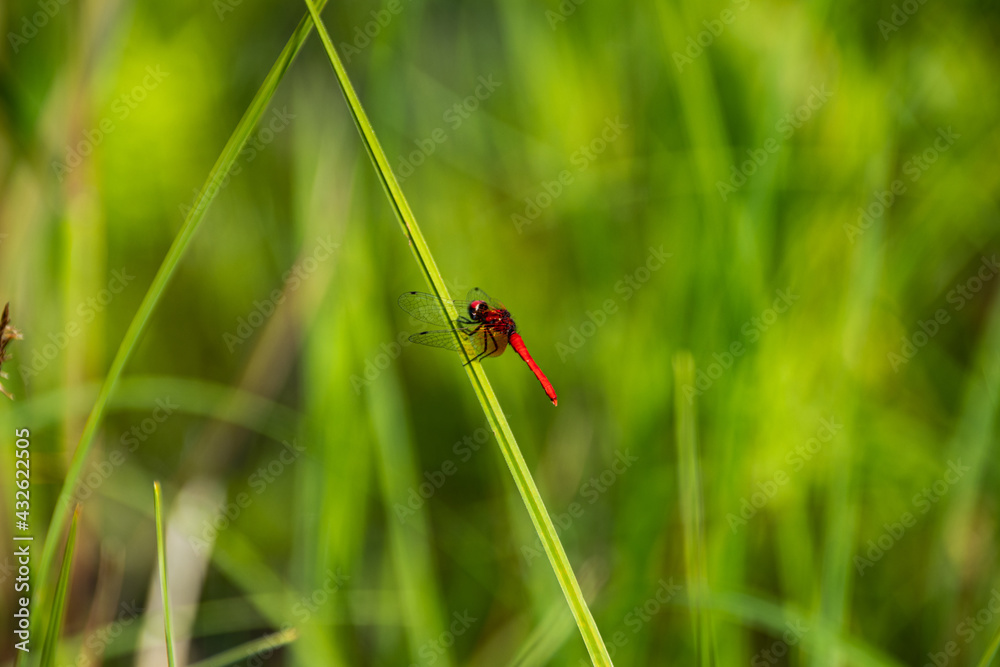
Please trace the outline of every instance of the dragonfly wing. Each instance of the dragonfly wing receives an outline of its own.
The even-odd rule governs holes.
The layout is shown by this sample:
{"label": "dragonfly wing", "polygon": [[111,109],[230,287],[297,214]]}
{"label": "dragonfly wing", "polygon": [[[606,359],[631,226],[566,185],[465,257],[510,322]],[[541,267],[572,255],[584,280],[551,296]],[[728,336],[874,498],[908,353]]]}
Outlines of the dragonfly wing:
{"label": "dragonfly wing", "polygon": [[487,303],[490,308],[502,307],[499,302],[495,300],[481,289],[476,286],[469,291],[467,298],[468,302],[479,301],[483,301]]}
{"label": "dragonfly wing", "polygon": [[410,336],[409,340],[414,343],[456,351],[460,351],[460,340],[466,344],[468,353],[474,355],[479,353],[478,345],[480,345],[481,336],[475,336],[470,338],[469,333],[459,329],[458,334],[451,330],[424,331]]}
{"label": "dragonfly wing", "polygon": [[[414,318],[421,321],[441,326],[450,327],[451,325],[443,300],[433,295],[419,292],[408,292],[401,295],[398,300],[399,306]],[[467,304],[460,302],[453,302],[459,318],[467,313]]]}

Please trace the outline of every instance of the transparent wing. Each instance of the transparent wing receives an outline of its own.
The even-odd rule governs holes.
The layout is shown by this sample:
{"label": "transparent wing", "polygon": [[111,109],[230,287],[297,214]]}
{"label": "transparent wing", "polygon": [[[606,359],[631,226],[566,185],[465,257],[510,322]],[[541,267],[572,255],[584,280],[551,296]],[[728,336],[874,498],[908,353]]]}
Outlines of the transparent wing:
{"label": "transparent wing", "polygon": [[[434,295],[418,292],[407,292],[399,297],[398,303],[401,308],[417,320],[441,326],[450,327],[451,324],[442,300]],[[468,311],[468,304],[460,301],[452,302],[459,317],[465,315]]]}
{"label": "transparent wing", "polygon": [[491,309],[503,306],[500,303],[491,297],[481,289],[477,287],[473,287],[468,293],[466,301],[471,302],[480,300],[486,302]]}
{"label": "transparent wing", "polygon": [[467,353],[471,356],[477,355],[482,351],[483,337],[480,333],[470,335],[472,330],[466,331],[460,329],[457,336],[452,330],[425,331],[410,336],[409,340],[414,343],[456,351],[461,351],[459,339],[465,344]]}

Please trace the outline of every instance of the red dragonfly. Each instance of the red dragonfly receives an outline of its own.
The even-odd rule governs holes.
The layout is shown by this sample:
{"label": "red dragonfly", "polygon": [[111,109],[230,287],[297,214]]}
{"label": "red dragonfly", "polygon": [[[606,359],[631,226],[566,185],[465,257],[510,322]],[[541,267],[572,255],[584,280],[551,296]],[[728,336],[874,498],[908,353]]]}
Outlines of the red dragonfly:
{"label": "red dragonfly", "polygon": [[419,292],[409,292],[401,295],[398,301],[401,308],[417,320],[449,328],[444,330],[426,331],[411,335],[409,340],[416,343],[458,351],[464,344],[466,353],[470,356],[469,362],[492,356],[499,356],[509,344],[527,364],[536,376],[553,405],[557,405],[557,395],[552,385],[528,352],[522,337],[518,334],[511,314],[497,301],[478,288],[473,288],[468,294],[467,301],[450,301],[459,315],[456,321],[456,330],[452,330],[443,300],[433,295]]}

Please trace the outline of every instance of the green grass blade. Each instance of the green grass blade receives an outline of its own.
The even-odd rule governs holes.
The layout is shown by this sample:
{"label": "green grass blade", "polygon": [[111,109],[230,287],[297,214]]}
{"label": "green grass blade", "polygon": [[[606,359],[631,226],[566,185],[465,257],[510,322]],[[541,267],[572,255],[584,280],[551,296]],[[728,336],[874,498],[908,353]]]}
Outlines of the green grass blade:
{"label": "green grass blade", "polygon": [[174,655],[173,645],[172,618],[169,600],[166,560],[166,543],[163,526],[162,512],[161,489],[159,481],[154,481],[154,508],[157,544],[157,552],[162,600],[163,604],[165,639],[169,667],[174,667],[176,663]]}
{"label": "green grass blade", "polygon": [[76,535],[80,513],[80,506],[77,505],[72,516],[53,604],[53,610],[49,617],[48,630],[43,640],[40,664],[44,667],[49,667],[54,664],[55,656],[65,612],[68,595],[69,577],[75,549]]}
{"label": "green grass blade", "polygon": [[[744,631],[751,628],[765,632],[784,641],[790,631],[796,639],[794,646],[801,646],[807,656],[820,651],[834,651],[843,656],[845,663],[851,667],[902,667],[903,663],[891,656],[885,649],[868,643],[862,638],[850,635],[836,624],[828,624],[820,613],[809,614],[787,601],[775,601],[742,592],[713,592],[705,603],[719,617],[731,619]],[[771,664],[763,654],[758,653],[755,658],[743,664]],[[685,601],[679,600],[674,604],[683,605]]]}
{"label": "green grass blade", "polygon": [[528,637],[522,640],[519,650],[509,662],[507,667],[533,667],[551,664],[556,654],[572,633],[573,625],[561,604],[550,606],[538,624]]}
{"label": "green grass blade", "polygon": [[[312,29],[312,20],[306,14],[300,22],[237,125],[208,176],[194,206],[189,212],[151,284],[121,343],[83,430],[79,444],[75,451],[49,525],[49,535],[59,535],[67,519],[70,500],[83,470],[85,462],[105,413],[109,399],[154,310],[188,247],[208,208],[218,192],[219,186],[234,164],[249,136],[264,112],[282,78]],[[39,594],[36,601],[42,611],[45,607],[49,575],[55,555],[55,541],[47,538],[43,549],[39,569]],[[326,0],[318,0],[320,6],[325,5]]]}
{"label": "green grass blade", "polygon": [[1000,629],[998,629],[989,647],[978,664],[978,667],[988,667],[992,662],[997,653],[998,649],[1000,649]]}
{"label": "green grass blade", "polygon": [[[594,665],[612,665],[611,660],[555,529],[493,390],[480,364],[475,361],[464,366],[493,431],[532,521],[579,628]],[[340,58],[319,16],[319,10],[311,0],[305,0],[316,26],[361,137],[417,261],[433,293],[448,302],[450,295],[390,165],[348,77]],[[449,305],[449,316],[454,320],[457,315]]]}
{"label": "green grass blade", "polygon": [[225,651],[208,659],[191,664],[190,667],[223,667],[245,661],[253,657],[289,644],[299,638],[296,628],[290,628],[285,630],[270,634]]}
{"label": "green grass blade", "polygon": [[706,604],[708,592],[706,548],[704,538],[704,512],[700,465],[697,449],[696,424],[693,400],[685,396],[678,388],[695,385],[695,364],[690,352],[684,351],[674,357],[676,438],[678,451],[678,467],[681,511],[684,530],[684,546],[687,581],[691,601],[695,643],[701,665],[712,665],[712,646],[711,613]]}

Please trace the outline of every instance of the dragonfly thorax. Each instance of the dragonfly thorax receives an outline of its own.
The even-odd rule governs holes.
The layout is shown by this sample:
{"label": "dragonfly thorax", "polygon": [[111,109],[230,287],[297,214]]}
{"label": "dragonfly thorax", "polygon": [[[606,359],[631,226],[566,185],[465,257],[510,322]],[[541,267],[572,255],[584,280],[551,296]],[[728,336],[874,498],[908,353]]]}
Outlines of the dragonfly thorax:
{"label": "dragonfly thorax", "polygon": [[469,303],[468,307],[470,320],[492,334],[510,335],[516,332],[516,327],[510,314],[507,310],[501,307],[491,308],[485,301],[477,300]]}

